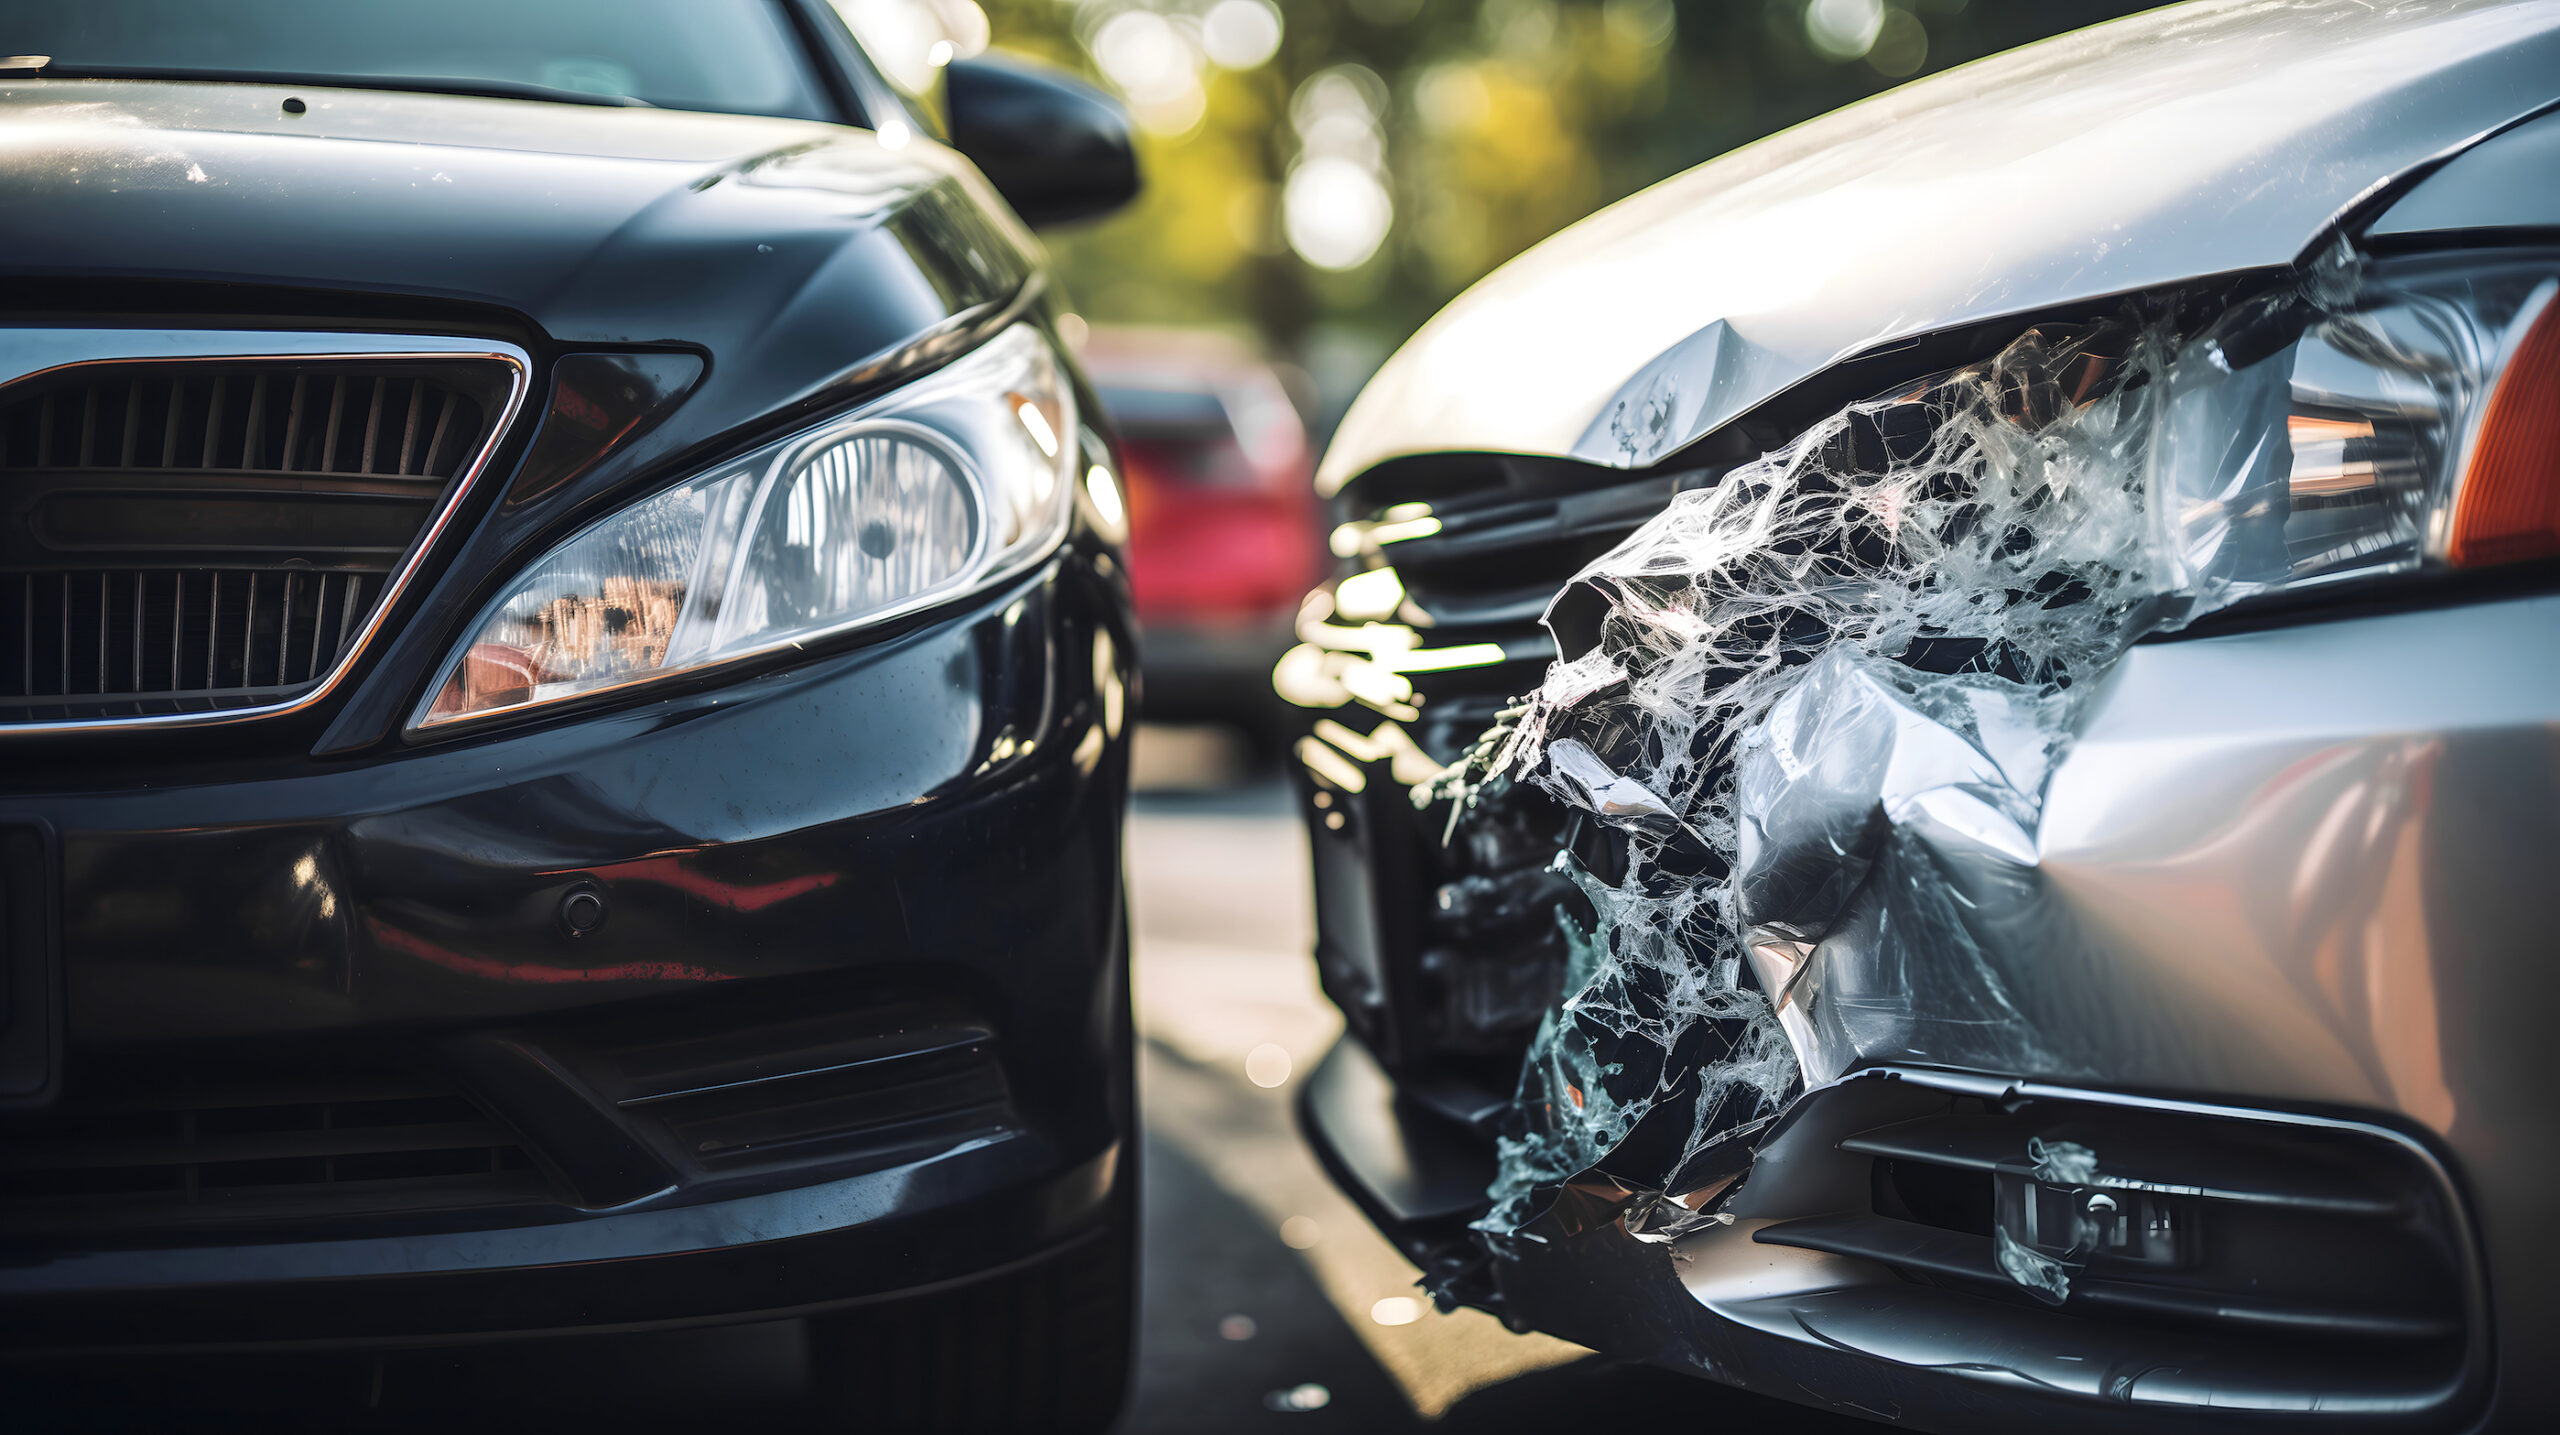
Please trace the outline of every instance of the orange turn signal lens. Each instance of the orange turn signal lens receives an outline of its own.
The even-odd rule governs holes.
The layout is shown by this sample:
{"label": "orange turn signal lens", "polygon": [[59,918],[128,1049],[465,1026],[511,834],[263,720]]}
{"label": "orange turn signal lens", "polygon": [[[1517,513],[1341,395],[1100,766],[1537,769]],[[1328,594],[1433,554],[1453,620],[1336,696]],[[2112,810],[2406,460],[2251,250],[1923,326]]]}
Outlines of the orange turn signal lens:
{"label": "orange turn signal lens", "polygon": [[2560,300],[2547,302],[2514,353],[2491,394],[2475,446],[2456,499],[2447,556],[2456,567],[2482,566],[2560,555]]}

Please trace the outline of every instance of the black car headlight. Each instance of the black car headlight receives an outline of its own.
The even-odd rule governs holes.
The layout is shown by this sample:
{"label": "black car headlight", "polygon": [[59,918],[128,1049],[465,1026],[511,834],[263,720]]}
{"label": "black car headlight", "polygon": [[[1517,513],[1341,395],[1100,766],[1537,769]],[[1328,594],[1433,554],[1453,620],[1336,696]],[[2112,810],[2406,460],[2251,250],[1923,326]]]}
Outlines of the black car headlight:
{"label": "black car headlight", "polygon": [[[2172,387],[2151,461],[2169,590],[2189,590],[2203,611],[2254,593],[2427,569],[2469,569],[2560,554],[2560,254],[2521,250],[2405,257],[2370,263],[2295,332],[2245,314],[2190,348],[2170,369]],[[2286,343],[2269,353],[2262,337],[2271,327]]]}
{"label": "black car headlight", "polygon": [[1009,577],[1049,554],[1069,526],[1077,421],[1072,393],[1049,342],[1031,326],[1015,326],[956,362],[859,409],[764,447],[635,503],[575,534],[530,565],[478,617],[442,667],[411,727],[422,730],[729,665],[897,617]]}

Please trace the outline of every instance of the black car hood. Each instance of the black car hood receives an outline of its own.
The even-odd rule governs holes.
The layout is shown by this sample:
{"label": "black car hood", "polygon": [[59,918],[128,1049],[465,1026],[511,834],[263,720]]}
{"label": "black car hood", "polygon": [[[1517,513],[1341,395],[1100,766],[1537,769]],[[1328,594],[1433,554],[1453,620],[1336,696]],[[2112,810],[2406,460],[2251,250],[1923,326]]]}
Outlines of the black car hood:
{"label": "black car hood", "polygon": [[769,373],[765,391],[776,402],[972,307],[1009,298],[1033,273],[1035,246],[965,161],[921,138],[892,149],[869,131],[802,121],[402,92],[142,81],[25,80],[0,89],[0,277],[145,279],[413,296],[501,307],[524,316],[561,344],[679,342],[734,356],[772,349],[802,373]]}

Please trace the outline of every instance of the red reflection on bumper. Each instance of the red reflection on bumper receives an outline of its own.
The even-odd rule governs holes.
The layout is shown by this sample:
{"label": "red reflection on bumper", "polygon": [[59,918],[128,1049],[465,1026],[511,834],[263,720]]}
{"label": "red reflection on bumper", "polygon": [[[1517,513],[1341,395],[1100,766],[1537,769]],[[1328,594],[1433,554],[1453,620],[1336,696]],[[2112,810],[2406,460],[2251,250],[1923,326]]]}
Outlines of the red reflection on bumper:
{"label": "red reflection on bumper", "polygon": [[680,962],[646,961],[577,968],[510,962],[455,952],[368,915],[365,921],[369,932],[378,945],[463,975],[514,984],[547,984],[646,981],[716,982],[733,979],[734,975]]}
{"label": "red reflection on bumper", "polygon": [[830,887],[840,880],[841,873],[818,873],[767,883],[753,885],[724,882],[684,866],[680,856],[658,856],[587,869],[593,876],[609,882],[640,881],[656,883],[738,912],[753,912],[806,893]]}

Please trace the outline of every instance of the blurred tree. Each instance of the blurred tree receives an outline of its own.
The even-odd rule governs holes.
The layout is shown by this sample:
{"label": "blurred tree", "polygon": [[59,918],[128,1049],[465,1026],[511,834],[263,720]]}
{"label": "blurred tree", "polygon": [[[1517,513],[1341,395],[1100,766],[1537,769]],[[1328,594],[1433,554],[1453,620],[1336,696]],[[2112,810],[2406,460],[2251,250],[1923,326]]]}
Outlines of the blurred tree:
{"label": "blurred tree", "polygon": [[1095,226],[1050,236],[1072,294],[1093,321],[1247,328],[1317,373],[1334,408],[1382,355],[1461,289],[1533,243],[1615,199],[1772,132],[1903,82],[2042,37],[2149,7],[2120,0],[1286,0],[982,0],[992,43],[1078,70],[1126,96],[1140,122],[1147,191],[1133,208]]}

